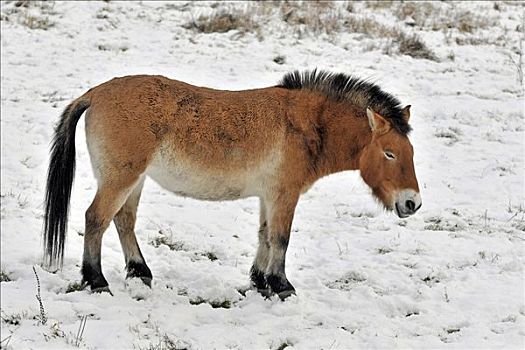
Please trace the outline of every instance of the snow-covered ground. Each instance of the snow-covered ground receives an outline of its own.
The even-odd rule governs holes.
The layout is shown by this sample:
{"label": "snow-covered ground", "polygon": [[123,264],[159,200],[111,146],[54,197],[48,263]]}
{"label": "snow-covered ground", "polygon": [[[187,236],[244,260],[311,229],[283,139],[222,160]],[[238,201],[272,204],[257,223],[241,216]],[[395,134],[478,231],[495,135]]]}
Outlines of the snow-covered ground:
{"label": "snow-covered ground", "polygon": [[[401,4],[336,3],[331,11],[376,23],[418,33],[439,60],[416,59],[387,49],[393,40],[342,29],[334,33],[310,32],[306,25],[285,23],[304,9],[277,9],[285,5],[139,2],[30,3],[28,7],[2,1],[1,30],[1,348],[28,349],[86,348],[91,349],[230,349],[448,348],[525,348],[524,254],[525,224],[523,84],[519,80],[519,41],[523,39],[524,3],[419,3],[430,10],[399,16]],[[44,185],[53,126],[64,106],[88,89],[113,77],[140,73],[159,74],[194,84],[224,89],[244,89],[274,85],[286,71],[316,67],[368,77],[412,107],[412,140],[424,207],[415,216],[402,220],[380,209],[355,171],[323,178],[301,198],[296,214],[287,261],[287,273],[298,294],[281,303],[276,297],[268,301],[249,288],[248,274],[257,245],[258,201],[254,199],[215,203],[179,198],[147,180],[139,211],[136,235],[155,279],[153,289],[126,284],[123,257],[114,226],[105,234],[103,245],[103,268],[114,296],[75,291],[82,251],[84,212],[93,198],[96,186],[89,163],[81,121],[77,135],[77,164],[64,269],[54,274],[40,268]],[[186,23],[223,8],[244,10],[259,26],[256,30],[203,33],[183,28]],[[39,276],[42,302],[48,322],[42,322],[33,266]]]}

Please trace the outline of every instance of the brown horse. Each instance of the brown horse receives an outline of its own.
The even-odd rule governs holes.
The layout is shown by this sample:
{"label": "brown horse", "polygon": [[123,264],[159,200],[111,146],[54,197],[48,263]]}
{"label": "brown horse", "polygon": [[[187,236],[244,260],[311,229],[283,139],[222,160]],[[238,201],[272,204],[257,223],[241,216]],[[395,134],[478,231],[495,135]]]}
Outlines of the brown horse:
{"label": "brown horse", "polygon": [[46,265],[62,265],[69,204],[75,164],[75,128],[80,117],[86,110],[86,138],[93,170],[98,183],[97,193],[86,213],[82,275],[84,284],[90,286],[93,291],[109,291],[101,266],[101,244],[103,234],[113,220],[116,226],[124,253],[128,277],[137,277],[151,287],[152,275],[138,246],[134,231],[137,208],[146,175],[168,190],[180,195],[205,200],[231,200],[253,196],[260,198],[259,245],[251,271],[252,284],[262,293],[276,293],[283,299],[295,292],[285,273],[285,259],[295,207],[300,196],[319,178],[332,173],[348,170],[360,170],[362,177],[386,208],[394,210],[399,217],[406,217],[416,212],[422,204],[413,165],[413,149],[407,135],[409,131],[409,106],[401,108],[398,100],[375,85],[351,76],[314,70],[287,74],[277,86],[243,91],[224,91],[194,86],[160,76],[129,76],[117,78],[93,88],[67,106],[58,123],[52,147],[46,190],[44,240]]}

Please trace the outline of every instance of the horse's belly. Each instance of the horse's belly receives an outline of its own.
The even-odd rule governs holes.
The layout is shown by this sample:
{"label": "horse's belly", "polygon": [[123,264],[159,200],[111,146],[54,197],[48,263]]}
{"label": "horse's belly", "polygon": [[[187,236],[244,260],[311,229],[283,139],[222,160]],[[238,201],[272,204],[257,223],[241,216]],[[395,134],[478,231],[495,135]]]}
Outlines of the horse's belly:
{"label": "horse's belly", "polygon": [[265,176],[257,169],[251,169],[235,171],[214,171],[210,169],[203,169],[190,163],[191,162],[158,156],[152,162],[145,173],[161,186],[166,189],[181,196],[204,200],[232,200],[254,196],[262,196],[266,183]]}

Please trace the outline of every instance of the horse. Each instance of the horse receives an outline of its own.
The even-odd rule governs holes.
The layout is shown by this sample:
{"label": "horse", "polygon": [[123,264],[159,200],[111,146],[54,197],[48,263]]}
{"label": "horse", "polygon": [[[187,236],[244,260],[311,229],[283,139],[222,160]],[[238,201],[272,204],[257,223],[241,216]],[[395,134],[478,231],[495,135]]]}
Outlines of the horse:
{"label": "horse", "polygon": [[410,104],[402,108],[399,100],[373,83],[350,75],[314,69],[287,73],[276,86],[249,90],[229,91],[195,86],[161,76],[141,75],[118,77],[92,88],[65,108],[55,128],[46,186],[44,225],[44,265],[62,268],[70,198],[75,168],[75,131],[77,122],[85,111],[86,140],[93,172],[98,185],[95,197],[86,212],[83,257],[81,271],[83,286],[94,292],[111,291],[102,271],[101,258],[102,237],[112,220],[116,226],[123,251],[128,278],[138,278],[151,288],[152,274],[139,247],[135,234],[136,213],[145,179],[149,177],[169,191],[182,196],[211,201],[234,200],[254,196],[259,198],[260,206],[259,244],[250,272],[251,286],[264,295],[277,295],[283,300],[296,292],[285,273],[285,260],[295,208],[301,194],[307,191],[318,179],[333,173],[350,170],[359,170],[362,178],[378,201],[402,218],[413,214],[422,206],[413,161],[413,148],[409,140]]}

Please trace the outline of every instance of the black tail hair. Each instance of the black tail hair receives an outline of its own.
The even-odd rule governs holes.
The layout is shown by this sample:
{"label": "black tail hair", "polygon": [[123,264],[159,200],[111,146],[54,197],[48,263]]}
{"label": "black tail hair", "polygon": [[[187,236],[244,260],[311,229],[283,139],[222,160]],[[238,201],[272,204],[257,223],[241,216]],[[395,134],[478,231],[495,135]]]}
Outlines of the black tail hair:
{"label": "black tail hair", "polygon": [[90,103],[89,99],[78,99],[67,106],[62,114],[58,123],[55,129],[55,133],[51,148],[51,155],[48,172],[45,201],[44,232],[44,265],[50,268],[54,267],[61,268],[63,263],[64,245],[66,236],[69,204],[75,169],[75,136],[76,124],[85,110],[89,107]]}

